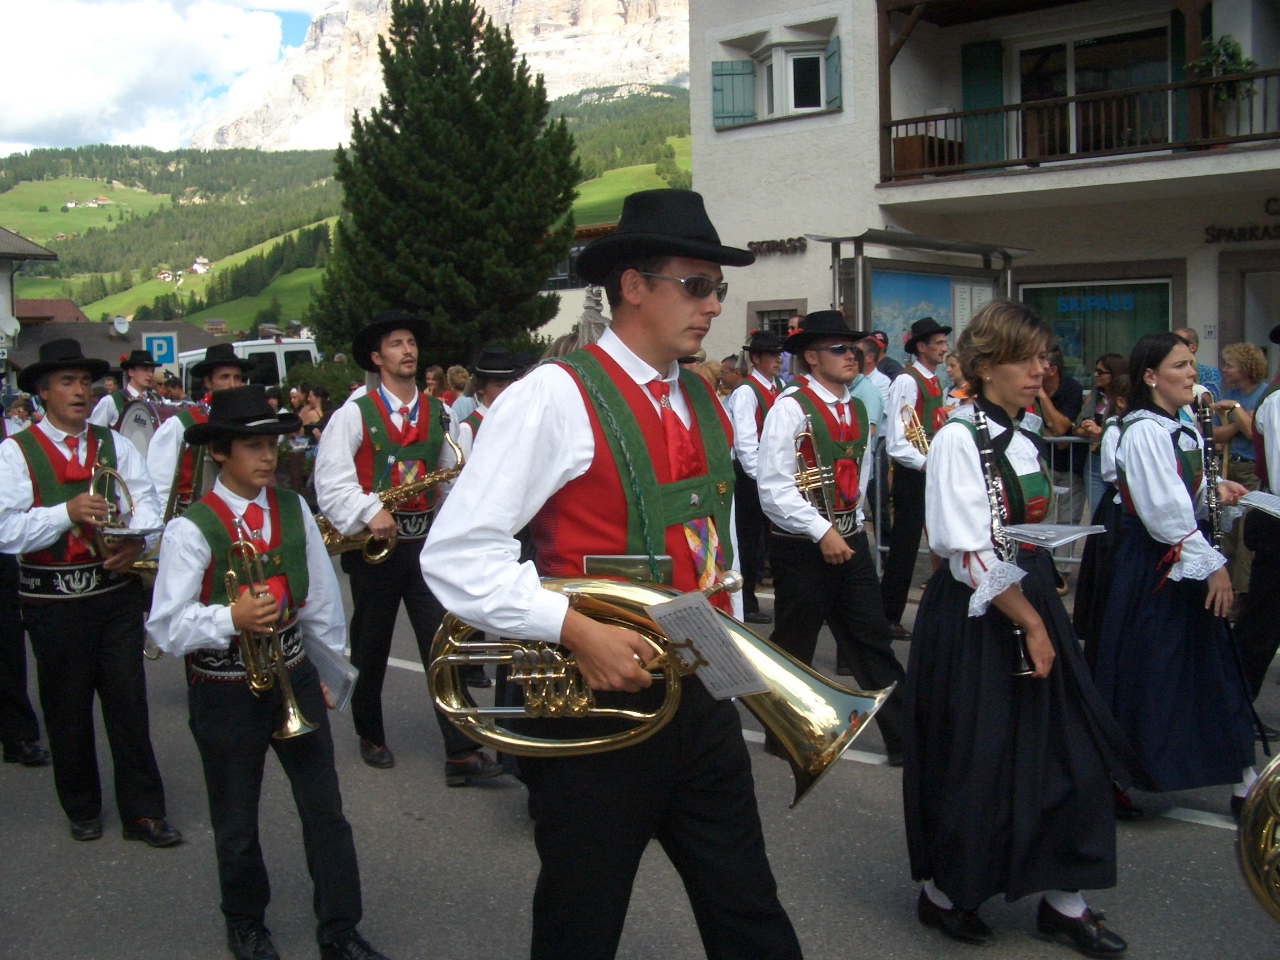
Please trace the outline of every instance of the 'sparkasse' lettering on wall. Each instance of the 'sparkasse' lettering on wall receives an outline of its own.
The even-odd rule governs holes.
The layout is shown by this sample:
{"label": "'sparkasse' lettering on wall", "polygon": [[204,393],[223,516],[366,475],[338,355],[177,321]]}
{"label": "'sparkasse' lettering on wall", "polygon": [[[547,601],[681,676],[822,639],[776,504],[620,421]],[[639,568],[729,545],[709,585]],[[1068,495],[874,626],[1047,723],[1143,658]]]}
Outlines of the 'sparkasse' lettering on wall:
{"label": "'sparkasse' lettering on wall", "polygon": [[1280,240],[1280,224],[1272,225],[1257,225],[1229,228],[1209,226],[1205,228],[1205,244],[1224,243],[1253,242],[1271,240]]}

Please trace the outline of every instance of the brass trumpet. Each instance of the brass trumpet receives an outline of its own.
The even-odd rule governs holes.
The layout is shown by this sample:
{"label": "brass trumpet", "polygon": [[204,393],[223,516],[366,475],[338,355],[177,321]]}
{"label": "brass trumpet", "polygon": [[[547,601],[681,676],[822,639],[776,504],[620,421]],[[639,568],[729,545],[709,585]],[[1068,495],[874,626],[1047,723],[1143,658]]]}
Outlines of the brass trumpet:
{"label": "brass trumpet", "polygon": [[[610,751],[633,745],[657,733],[675,714],[680,696],[680,675],[692,672],[675,651],[680,645],[669,640],[644,609],[678,595],[677,591],[647,583],[590,578],[544,579],[542,587],[564,594],[573,608],[597,621],[636,630],[662,656],[648,666],[660,670],[666,687],[663,704],[653,713],[596,707],[593,694],[579,675],[573,657],[552,643],[511,641],[492,643],[473,641],[475,629],[447,614],[434,640],[427,681],[436,705],[463,733],[477,742],[519,756],[572,756]],[[832,683],[726,614],[719,614],[731,638],[765,680],[769,692],[744,696],[741,700],[781,744],[788,757],[796,783],[792,807],[799,803],[860,733],[894,688],[865,692]],[[531,716],[564,718],[603,717],[636,721],[636,726],[612,735],[550,741],[501,728],[499,721]],[[475,663],[507,665],[527,696],[525,707],[476,707],[467,702],[459,668]]]}
{"label": "brass trumpet", "polygon": [[913,447],[923,455],[927,456],[930,448],[929,438],[914,407],[909,404],[904,404],[900,411],[900,416],[903,426],[905,438]]}
{"label": "brass trumpet", "polygon": [[[833,465],[822,462],[814,436],[811,418],[806,414],[803,429],[794,437],[794,446],[796,466],[795,482],[800,493],[826,518],[834,523],[836,518],[835,505],[837,501]],[[802,451],[802,446],[805,439],[810,443],[814,464],[810,467]]]}
{"label": "brass trumpet", "polygon": [[[271,736],[281,740],[303,735],[318,729],[318,725],[308,721],[302,713],[292,687],[278,630],[273,626],[269,634],[253,634],[246,630],[240,632],[239,647],[248,685],[254,695],[259,696],[279,683],[284,711],[280,726]],[[234,603],[239,596],[239,588],[244,584],[256,597],[268,588],[260,554],[255,545],[242,537],[237,529],[238,538],[230,547],[224,583],[229,602]]]}
{"label": "brass trumpet", "polygon": [[1280,875],[1277,871],[1280,864],[1280,756],[1276,756],[1268,765],[1249,790],[1242,807],[1238,823],[1236,849],[1239,863],[1247,885],[1254,896],[1273,919],[1280,921]]}
{"label": "brass trumpet", "polygon": [[[367,528],[349,536],[344,536],[323,516],[317,515],[315,519],[328,553],[332,556],[357,550],[362,551],[365,561],[371,564],[383,563],[394,551],[398,539],[395,534],[385,541],[375,539]],[[403,484],[377,494],[384,508],[393,511],[397,507],[426,493],[439,484],[448,482],[457,477],[465,465],[465,457],[461,449],[449,435],[446,416],[441,419],[445,423],[444,440],[453,452],[456,462],[452,468],[433,471],[411,482]]]}

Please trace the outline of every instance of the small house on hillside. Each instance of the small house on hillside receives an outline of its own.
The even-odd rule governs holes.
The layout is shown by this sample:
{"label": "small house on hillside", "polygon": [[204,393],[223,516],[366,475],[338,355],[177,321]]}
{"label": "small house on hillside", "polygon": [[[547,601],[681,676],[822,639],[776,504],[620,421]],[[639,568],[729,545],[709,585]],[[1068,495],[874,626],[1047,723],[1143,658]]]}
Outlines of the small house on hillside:
{"label": "small house on hillside", "polygon": [[217,319],[209,319],[204,321],[204,331],[212,335],[224,335],[227,331],[227,325],[225,320]]}
{"label": "small house on hillside", "polygon": [[107,197],[103,196],[98,196],[100,197],[95,198],[95,202],[99,204],[99,205],[108,203],[109,201]]}
{"label": "small house on hillside", "polygon": [[90,201],[85,205],[89,208],[96,208],[100,205],[96,201]]}
{"label": "small house on hillside", "polygon": [[173,282],[174,278],[174,274],[168,270],[161,270],[156,274],[156,279],[163,282]]}
{"label": "small house on hillside", "polygon": [[78,205],[76,201],[68,201],[63,205],[69,209],[76,208]]}

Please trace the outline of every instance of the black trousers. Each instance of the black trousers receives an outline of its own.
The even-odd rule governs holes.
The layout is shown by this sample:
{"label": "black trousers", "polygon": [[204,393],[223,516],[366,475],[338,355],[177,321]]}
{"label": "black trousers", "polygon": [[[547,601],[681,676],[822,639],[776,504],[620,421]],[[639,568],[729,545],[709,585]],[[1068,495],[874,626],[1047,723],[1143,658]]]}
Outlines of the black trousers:
{"label": "black trousers", "polygon": [[871,440],[877,451],[874,461],[877,469],[869,480],[864,503],[864,509],[867,521],[875,531],[877,544],[887,546],[889,542],[890,518],[890,509],[888,498],[889,459],[886,452],[884,438],[876,437]]}
{"label": "black trousers", "polygon": [[0,743],[11,744],[39,739],[39,724],[27,691],[27,672],[26,645],[18,589],[18,560],[12,555],[0,554]]}
{"label": "black trousers", "polygon": [[[606,960],[616,954],[637,869],[649,841],[656,837],[679,874],[688,893],[707,957],[713,960],[777,960],[802,956],[794,930],[778,899],[776,885],[766,856],[749,758],[735,705],[713,700],[695,677],[685,681],[676,718],[646,742],[617,751],[577,757],[521,760],[536,813],[535,840],[541,863],[533,904],[532,960]],[[662,698],[661,686],[636,696],[600,694],[601,702],[650,709]]]}
{"label": "black trousers", "polygon": [[[432,642],[445,614],[443,608],[425,584],[419,562],[421,541],[401,541],[386,561],[376,565],[367,564],[359,553],[347,553],[342,556],[342,567],[349,575],[353,606],[350,628],[351,662],[360,672],[351,700],[351,709],[355,730],[359,736],[381,746],[387,743],[382,710],[382,693],[396,620],[402,601],[409,616],[424,667],[429,664]],[[447,756],[454,759],[479,748],[436,710]]]}
{"label": "black trousers", "polygon": [[1264,682],[1271,663],[1280,645],[1280,547],[1266,547],[1255,552],[1250,575],[1249,590],[1244,599],[1242,611],[1234,626],[1234,634],[1241,653],[1246,679],[1250,687],[1252,698],[1256,700]]}
{"label": "black trousers", "polygon": [[742,596],[745,614],[758,612],[759,605],[755,592],[757,585],[764,579],[767,557],[767,544],[766,539],[767,521],[760,502],[757,483],[745,474],[741,466],[735,461],[733,465],[735,476],[735,520],[738,552],[743,580]]}
{"label": "black trousers", "polygon": [[103,595],[81,599],[22,603],[22,613],[36,660],[37,679],[58,796],[68,819],[77,822],[100,816],[102,800],[96,753],[93,702],[98,697],[113,759],[116,801],[122,822],[165,817],[165,794],[149,736],[149,717],[144,666],[143,587],[134,579],[127,586]]}
{"label": "black trousers", "polygon": [[876,716],[888,754],[902,753],[904,669],[892,651],[892,638],[882,605],[868,539],[864,531],[846,539],[854,555],[843,564],[826,564],[819,546],[809,541],[773,535],[771,539],[775,588],[775,627],[770,640],[807,665],[811,666],[818,636],[824,622],[829,624],[835,639],[839,659],[848,666],[862,689],[881,689],[897,682],[897,688]]}
{"label": "black trousers", "polygon": [[905,467],[895,462],[892,466],[892,489],[891,498],[893,509],[892,526],[889,537],[889,552],[884,564],[881,591],[884,613],[891,622],[901,622],[916,564],[925,515],[925,477],[924,472]]}
{"label": "black trousers", "polygon": [[362,914],[360,880],[351,827],[343,814],[328,714],[315,667],[305,658],[289,674],[301,713],[319,729],[284,741],[271,738],[282,716],[282,700],[278,686],[256,698],[244,682],[200,679],[188,686],[189,723],[202,759],[214,837],[222,899],[221,908],[228,921],[263,920],[270,897],[270,886],[259,840],[259,802],[267,749],[272,748],[289,780],[301,822],[306,861],[314,886],[313,906],[317,920],[317,938],[321,943],[356,928]]}

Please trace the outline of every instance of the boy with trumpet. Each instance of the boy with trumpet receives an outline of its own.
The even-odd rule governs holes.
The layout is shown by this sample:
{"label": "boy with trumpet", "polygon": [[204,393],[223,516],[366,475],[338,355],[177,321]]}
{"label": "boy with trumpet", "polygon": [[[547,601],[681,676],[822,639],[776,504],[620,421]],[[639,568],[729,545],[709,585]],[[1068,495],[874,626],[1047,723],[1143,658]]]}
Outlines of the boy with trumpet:
{"label": "boy with trumpet", "polygon": [[[142,456],[106,428],[89,424],[92,382],[107,374],[107,362],[84,357],[76,339],[60,339],[41,345],[38,362],[27,365],[17,377],[21,391],[38,394],[46,414],[39,424],[0,443],[0,552],[20,555],[21,612],[37,662],[37,678],[54,767],[55,786],[75,840],[88,841],[101,838],[101,791],[94,738],[93,700],[99,698],[114,763],[116,800],[125,839],[141,840],[156,848],[177,844],[182,835],[166,823],[163,786],[151,745],[143,656],[143,590],[140,581],[127,575],[146,544],[142,536],[104,538],[100,532],[112,514],[132,512],[129,522],[136,530],[160,529],[160,507]],[[113,469],[123,483],[92,484],[100,466]]]}
{"label": "boy with trumpet", "polygon": [[[189,723],[203,761],[230,952],[239,960],[278,960],[264,918],[271,891],[258,840],[258,803],[267,748],[273,748],[289,780],[302,824],[306,856],[315,889],[314,903],[321,960],[386,960],[355,931],[362,913],[359,875],[351,828],[344,816],[326,710],[329,697],[303,648],[303,635],[342,655],[345,638],[345,621],[338,584],[316,523],[296,492],[268,486],[275,472],[279,436],[300,429],[299,417],[272,411],[262,386],[250,385],[219,391],[212,395],[208,420],[187,429],[184,440],[191,446],[207,446],[221,470],[213,490],[166,526],[148,628],[162,651],[187,659]],[[228,576],[232,546],[250,542],[265,570],[266,583],[239,583],[234,598]],[[241,640],[246,634],[260,637],[278,631],[279,646],[262,644],[272,681],[251,690]],[[283,730],[281,721],[287,709],[296,709],[313,729]],[[291,687],[297,704],[286,704],[286,688]],[[269,659],[274,647],[283,663]]]}

